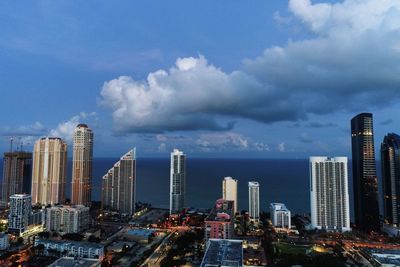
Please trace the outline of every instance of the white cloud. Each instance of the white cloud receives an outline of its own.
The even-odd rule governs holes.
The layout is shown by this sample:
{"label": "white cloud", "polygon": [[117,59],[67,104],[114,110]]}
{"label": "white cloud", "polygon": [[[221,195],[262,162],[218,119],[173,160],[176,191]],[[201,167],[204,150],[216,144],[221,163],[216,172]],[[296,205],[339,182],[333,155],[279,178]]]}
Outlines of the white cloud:
{"label": "white cloud", "polygon": [[[253,60],[245,60],[242,69],[227,73],[211,64],[202,56],[196,57],[178,58],[174,66],[167,70],[159,70],[148,74],[146,81],[139,81],[127,76],[123,76],[105,83],[101,91],[102,103],[111,109],[116,130],[122,132],[155,132],[197,130],[231,130],[234,124],[226,122],[237,117],[264,122],[307,120],[309,114],[324,114],[339,111],[364,111],[365,107],[387,105],[397,101],[400,97],[400,0],[347,0],[337,3],[313,3],[309,0],[289,0],[289,7],[292,17],[284,20],[288,23],[300,23],[310,35],[306,39],[291,41],[284,45],[267,48],[262,55]],[[279,20],[279,12],[274,16]]]}
{"label": "white cloud", "polygon": [[38,136],[43,135],[46,131],[46,127],[40,122],[36,122],[31,125],[24,125],[13,127],[9,126],[5,126],[1,128],[0,129],[0,135],[5,136]]}
{"label": "white cloud", "polygon": [[285,152],[286,150],[286,146],[285,142],[282,142],[278,144],[277,148],[279,152]]}
{"label": "white cloud", "polygon": [[82,112],[78,115],[76,115],[70,118],[69,120],[59,123],[55,129],[50,130],[49,135],[55,137],[59,137],[63,139],[69,143],[72,142],[74,129],[80,123],[84,121],[91,120],[92,118],[96,118],[97,114],[94,112],[88,113]]}

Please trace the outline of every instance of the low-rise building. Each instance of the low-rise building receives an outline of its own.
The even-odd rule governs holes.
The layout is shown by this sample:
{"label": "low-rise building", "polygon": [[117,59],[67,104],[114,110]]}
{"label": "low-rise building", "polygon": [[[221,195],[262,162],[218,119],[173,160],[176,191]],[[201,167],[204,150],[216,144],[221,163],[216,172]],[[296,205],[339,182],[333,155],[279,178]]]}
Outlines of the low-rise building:
{"label": "low-rise building", "polygon": [[243,255],[242,240],[217,239],[209,239],[206,246],[206,250],[200,266],[200,267],[217,266],[225,267],[232,266],[239,267],[243,266]]}
{"label": "low-rise building", "polygon": [[280,228],[285,228],[290,229],[291,227],[291,211],[286,208],[285,204],[281,203],[271,203],[270,206],[270,214],[272,223],[275,227]]}
{"label": "low-rise building", "polygon": [[0,250],[6,250],[8,249],[10,245],[9,244],[9,237],[7,233],[0,233]]}
{"label": "low-rise building", "polygon": [[100,267],[101,265],[101,261],[97,259],[87,259],[79,258],[67,257],[64,257],[60,258],[48,266],[49,267],[96,267]]}
{"label": "low-rise building", "polygon": [[232,239],[234,235],[234,201],[225,200],[223,199],[219,199],[210,213],[205,220],[205,239],[207,240],[211,238],[224,239]]}
{"label": "low-rise building", "polygon": [[48,231],[53,231],[58,232],[63,234],[70,233],[78,233],[88,228],[90,219],[89,209],[90,208],[82,205],[59,205],[47,208],[46,227]]}
{"label": "low-rise building", "polygon": [[68,256],[72,257],[85,258],[97,258],[102,260],[104,256],[104,246],[100,244],[87,242],[69,241],[64,241],[52,240],[39,238],[35,240],[35,246],[43,245],[46,251],[52,250],[64,253]]}

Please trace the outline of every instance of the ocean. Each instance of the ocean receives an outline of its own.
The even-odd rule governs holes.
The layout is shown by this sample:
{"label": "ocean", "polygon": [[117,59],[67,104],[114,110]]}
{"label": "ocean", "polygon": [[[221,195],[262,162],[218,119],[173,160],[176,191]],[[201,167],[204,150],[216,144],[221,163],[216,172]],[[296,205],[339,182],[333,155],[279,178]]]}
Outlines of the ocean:
{"label": "ocean", "polygon": [[[222,179],[228,175],[238,180],[238,203],[239,209],[248,209],[248,181],[258,181],[260,185],[260,210],[268,211],[270,202],[283,202],[294,213],[308,213],[310,209],[309,192],[309,159],[215,159],[187,158],[187,174],[186,178],[187,186],[187,205],[196,208],[211,208],[216,200],[222,196]],[[151,203],[154,207],[169,208],[169,158],[137,158],[137,196],[136,201]],[[92,194],[93,200],[100,200],[101,192],[101,178],[119,158],[95,158],[93,162],[93,190]],[[70,196],[71,187],[70,182],[72,162],[69,159],[67,189],[66,195]],[[352,211],[352,191],[351,164],[349,160],[349,184],[350,206]],[[2,163],[0,171],[2,171]],[[378,170],[379,165],[377,161]]]}

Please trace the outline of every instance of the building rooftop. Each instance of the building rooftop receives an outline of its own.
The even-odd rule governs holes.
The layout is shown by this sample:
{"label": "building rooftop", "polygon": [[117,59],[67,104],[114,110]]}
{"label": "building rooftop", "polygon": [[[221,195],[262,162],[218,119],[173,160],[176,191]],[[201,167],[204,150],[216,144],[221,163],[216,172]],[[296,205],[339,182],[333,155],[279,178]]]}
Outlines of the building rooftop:
{"label": "building rooftop", "polygon": [[88,125],[86,124],[81,123],[76,126],[78,128],[88,128]]}
{"label": "building rooftop", "polygon": [[218,200],[217,200],[214,207],[211,211],[210,213],[205,220],[206,221],[223,221],[230,222],[233,217],[234,201],[220,199]]}
{"label": "building rooftop", "polygon": [[48,266],[51,267],[94,267],[101,266],[101,261],[97,259],[93,259],[81,258],[76,259],[72,257],[64,257],[60,258]]}
{"label": "building rooftop", "polygon": [[400,266],[400,250],[382,249],[365,249],[367,253],[371,255],[374,260],[383,266]]}
{"label": "building rooftop", "polygon": [[129,235],[140,236],[148,236],[146,237],[151,236],[154,232],[154,230],[146,229],[131,229],[127,231],[128,236]]}
{"label": "building rooftop", "polygon": [[289,211],[285,205],[286,204],[280,203],[272,203],[271,202],[270,207],[276,211]]}
{"label": "building rooftop", "polygon": [[210,239],[207,244],[207,247],[200,267],[205,267],[218,266],[222,267],[239,266],[243,266],[243,257],[242,240],[218,239]]}
{"label": "building rooftop", "polygon": [[39,238],[35,240],[35,245],[40,244],[58,244],[75,246],[80,247],[88,248],[103,249],[104,247],[103,245],[95,243],[78,241],[62,240],[53,240],[47,239]]}
{"label": "building rooftop", "polygon": [[259,183],[254,181],[250,181],[252,182],[248,182],[248,186],[251,187],[258,187],[259,185]]}

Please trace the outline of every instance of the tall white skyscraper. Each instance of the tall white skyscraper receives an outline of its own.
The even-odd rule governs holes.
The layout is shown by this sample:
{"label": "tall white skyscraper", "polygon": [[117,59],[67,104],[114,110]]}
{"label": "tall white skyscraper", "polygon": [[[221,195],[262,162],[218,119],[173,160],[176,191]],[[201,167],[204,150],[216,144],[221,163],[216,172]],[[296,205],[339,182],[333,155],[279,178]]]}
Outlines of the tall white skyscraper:
{"label": "tall white skyscraper", "polygon": [[10,197],[10,207],[8,221],[9,226],[8,227],[8,231],[15,234],[20,235],[28,228],[30,218],[32,210],[32,199],[30,195],[26,194],[15,194]]}
{"label": "tall white skyscraper", "polygon": [[237,197],[237,188],[238,180],[234,179],[231,177],[225,177],[223,181],[222,182],[222,198],[225,200],[229,200],[234,201],[234,215],[237,211],[238,204]]}
{"label": "tall white skyscraper", "polygon": [[313,228],[320,229],[324,229],[330,231],[350,231],[350,218],[349,205],[348,182],[348,174],[347,157],[336,157],[332,158],[324,157],[310,157],[310,182],[311,218],[311,224]]}
{"label": "tall white skyscraper", "polygon": [[260,183],[252,181],[254,182],[248,182],[249,196],[249,213],[250,221],[254,223],[256,226],[259,222],[259,216],[260,212],[259,207],[259,184]]}
{"label": "tall white skyscraper", "polygon": [[71,202],[77,205],[84,205],[89,206],[91,205],[92,175],[93,142],[93,131],[85,124],[78,124],[74,130],[73,143],[73,157]]}
{"label": "tall white skyscraper", "polygon": [[186,159],[186,155],[182,152],[175,148],[171,154],[170,177],[170,214],[175,214],[181,212],[185,205],[186,201],[186,165],[185,163]]}
{"label": "tall white skyscraper", "polygon": [[117,211],[121,213],[132,215],[135,211],[136,189],[136,149],[134,148],[121,157],[119,161],[115,163],[113,167],[102,177],[102,210],[108,210]]}
{"label": "tall white skyscraper", "polygon": [[65,202],[65,188],[67,172],[67,145],[61,138],[55,137],[48,137],[46,138],[42,138],[37,141],[34,146],[33,159],[32,184],[32,203],[34,204],[39,203],[45,206],[49,204],[52,205]]}

